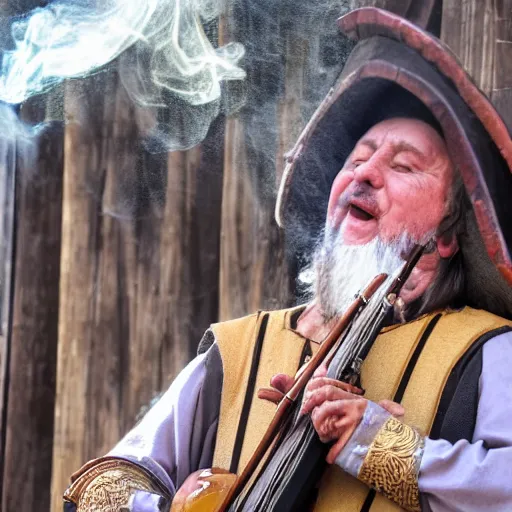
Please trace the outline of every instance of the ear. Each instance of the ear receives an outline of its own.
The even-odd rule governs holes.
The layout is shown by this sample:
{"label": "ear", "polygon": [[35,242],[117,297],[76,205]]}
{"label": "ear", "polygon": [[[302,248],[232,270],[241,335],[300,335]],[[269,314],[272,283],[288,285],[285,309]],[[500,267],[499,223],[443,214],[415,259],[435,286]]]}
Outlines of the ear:
{"label": "ear", "polygon": [[456,236],[452,235],[445,235],[438,238],[436,242],[438,251],[441,258],[450,258],[458,252],[459,248],[458,242]]}

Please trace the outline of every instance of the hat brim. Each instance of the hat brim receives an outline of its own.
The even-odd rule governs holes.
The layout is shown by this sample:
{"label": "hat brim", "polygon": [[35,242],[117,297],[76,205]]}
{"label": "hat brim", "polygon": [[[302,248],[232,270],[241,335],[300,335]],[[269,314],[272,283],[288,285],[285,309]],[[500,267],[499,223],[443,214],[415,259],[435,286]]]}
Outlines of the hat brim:
{"label": "hat brim", "polygon": [[409,115],[418,110],[414,98],[428,109],[441,127],[451,159],[460,173],[473,206],[479,230],[490,259],[508,282],[512,285],[512,263],[509,249],[512,245],[512,202],[510,198],[512,191],[512,142],[504,122],[483,93],[476,87],[452,54],[439,40],[398,16],[375,8],[364,8],[350,13],[339,20],[340,28],[350,36],[359,40],[337,82],[306,127],[288,158],[276,204],[276,217],[280,225],[301,231],[295,242],[300,253],[321,231],[324,224],[330,186],[357,141],[370,127],[389,115]]}

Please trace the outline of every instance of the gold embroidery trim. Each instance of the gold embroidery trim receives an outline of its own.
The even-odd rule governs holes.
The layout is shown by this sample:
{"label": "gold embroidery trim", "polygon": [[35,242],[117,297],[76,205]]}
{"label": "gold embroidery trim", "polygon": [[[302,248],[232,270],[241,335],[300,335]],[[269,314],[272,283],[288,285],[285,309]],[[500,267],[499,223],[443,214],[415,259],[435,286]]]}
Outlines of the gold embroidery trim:
{"label": "gold embroidery trim", "polygon": [[415,430],[394,418],[390,418],[381,428],[370,447],[359,472],[358,478],[362,481],[402,507],[411,512],[420,512],[418,480],[419,467],[423,450],[424,440]]}
{"label": "gold embroidery trim", "polygon": [[165,495],[150,475],[136,465],[124,460],[107,460],[93,466],[80,476],[67,490],[64,495],[64,500],[74,502],[77,507],[77,512],[120,512],[127,509],[130,498],[137,490],[152,492],[164,496]]}

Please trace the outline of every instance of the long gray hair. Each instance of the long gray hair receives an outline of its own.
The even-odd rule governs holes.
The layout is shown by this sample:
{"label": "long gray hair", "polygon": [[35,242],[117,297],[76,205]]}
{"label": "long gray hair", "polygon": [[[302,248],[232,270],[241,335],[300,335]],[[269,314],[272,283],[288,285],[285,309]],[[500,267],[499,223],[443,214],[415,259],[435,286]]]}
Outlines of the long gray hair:
{"label": "long gray hair", "polygon": [[475,215],[460,174],[457,171],[448,205],[448,213],[439,226],[437,235],[449,238],[456,237],[460,250],[450,258],[441,260],[438,276],[420,300],[410,306],[409,315],[414,316],[445,307],[457,308],[468,306],[489,311],[500,316],[512,319],[512,289],[502,276],[489,257],[480,233]]}
{"label": "long gray hair", "polygon": [[[441,258],[437,277],[420,299],[407,306],[407,316],[417,316],[437,309],[449,307],[458,308],[465,305],[465,295],[466,283],[462,251],[460,250],[449,258]],[[467,231],[467,213],[472,208],[460,175],[457,171],[447,203],[447,213],[438,227],[436,235],[450,240],[456,238],[459,243],[461,238]]]}

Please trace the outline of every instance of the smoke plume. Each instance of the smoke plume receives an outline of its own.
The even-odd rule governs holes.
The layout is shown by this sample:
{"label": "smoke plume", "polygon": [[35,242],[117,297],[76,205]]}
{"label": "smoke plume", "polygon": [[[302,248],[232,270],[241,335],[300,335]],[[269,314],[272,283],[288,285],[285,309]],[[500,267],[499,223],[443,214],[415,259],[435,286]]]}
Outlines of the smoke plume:
{"label": "smoke plume", "polygon": [[[263,195],[274,195],[277,148],[280,144],[288,149],[341,68],[349,47],[337,32],[336,19],[349,9],[348,0],[321,0],[317,2],[260,0],[68,0],[55,0],[44,6],[0,20],[0,43],[3,47],[0,69],[0,101],[17,106],[32,96],[44,93],[65,80],[80,80],[112,68],[116,69],[122,84],[136,108],[137,123],[144,128],[142,135],[147,149],[157,152],[190,148],[203,140],[214,119],[220,114],[228,115],[239,112],[244,121],[245,137],[255,179]],[[287,126],[278,126],[284,98],[297,104],[297,114]],[[288,133],[286,140],[277,140],[283,127]],[[303,73],[294,80],[293,71]]]}
{"label": "smoke plume", "polygon": [[207,38],[202,25],[219,16],[219,5],[210,0],[110,0],[96,4],[89,2],[53,2],[42,8],[38,8],[11,23],[11,32],[14,49],[4,52],[1,65],[0,99],[6,103],[17,104],[36,94],[46,91],[57,83],[67,78],[83,77],[95,72],[118,57],[123,51],[136,44],[140,45],[139,56],[143,62],[132,70],[135,74],[144,70],[149,73],[144,77],[145,90],[138,98],[141,104],[160,104],[162,91],[169,91],[193,105],[205,104],[220,98],[220,81],[243,79],[246,73],[237,65],[245,52],[240,44],[234,43],[215,49]]}

